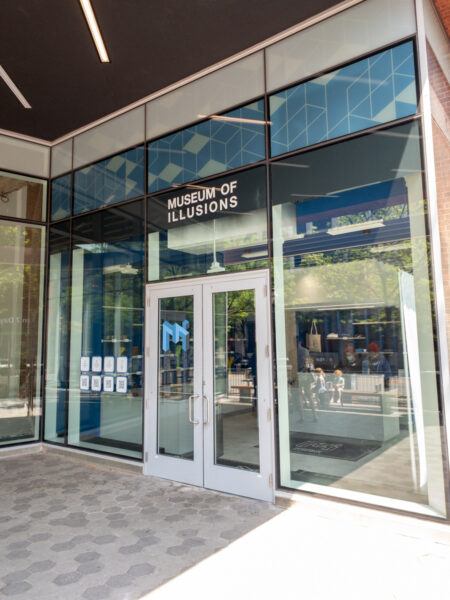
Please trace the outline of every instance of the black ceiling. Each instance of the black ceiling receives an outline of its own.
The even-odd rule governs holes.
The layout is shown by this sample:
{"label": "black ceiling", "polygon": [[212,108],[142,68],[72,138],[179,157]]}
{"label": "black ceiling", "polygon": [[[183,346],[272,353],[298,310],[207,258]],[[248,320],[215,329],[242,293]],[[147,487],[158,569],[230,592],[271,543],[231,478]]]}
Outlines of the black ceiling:
{"label": "black ceiling", "polygon": [[336,4],[339,0],[197,0],[91,0],[110,58],[111,64],[102,64],[99,60],[78,0],[2,0],[0,26],[0,63],[31,105],[31,109],[24,108],[0,78],[0,128],[49,140],[53,140],[245,49]]}

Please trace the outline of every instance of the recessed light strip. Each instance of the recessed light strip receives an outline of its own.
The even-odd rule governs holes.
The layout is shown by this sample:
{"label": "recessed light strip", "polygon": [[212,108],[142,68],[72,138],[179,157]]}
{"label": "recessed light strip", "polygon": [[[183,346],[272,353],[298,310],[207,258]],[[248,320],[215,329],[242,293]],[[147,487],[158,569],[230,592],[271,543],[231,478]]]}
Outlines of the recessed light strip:
{"label": "recessed light strip", "polygon": [[261,124],[263,125],[268,124],[272,124],[271,121],[258,120],[254,119],[246,118],[231,117],[223,115],[209,115],[197,114],[198,118],[207,118],[215,120],[237,122],[255,124]]}
{"label": "recessed light strip", "polygon": [[91,33],[93,39],[97,49],[101,62],[110,62],[110,60],[103,41],[98,25],[97,21],[92,8],[90,0],[79,0]]}
{"label": "recessed light strip", "polygon": [[17,87],[11,79],[5,70],[1,65],[0,68],[0,75],[4,81],[20,102],[26,109],[31,109],[31,106]]}

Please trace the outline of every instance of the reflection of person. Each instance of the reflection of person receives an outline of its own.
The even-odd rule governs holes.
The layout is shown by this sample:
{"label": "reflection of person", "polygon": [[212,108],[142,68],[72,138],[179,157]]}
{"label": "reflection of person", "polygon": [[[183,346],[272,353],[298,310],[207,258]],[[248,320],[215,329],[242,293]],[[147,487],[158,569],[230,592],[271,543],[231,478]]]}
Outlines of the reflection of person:
{"label": "reflection of person", "polygon": [[381,355],[379,346],[375,342],[371,342],[368,347],[369,355],[369,363],[370,373],[373,374],[383,375],[384,379],[385,389],[389,389],[390,380],[392,376],[392,372],[389,363],[382,353]]}
{"label": "reflection of person", "polygon": [[356,353],[355,349],[351,344],[344,349],[344,360],[342,364],[342,371],[345,373],[361,373],[361,365]]}
{"label": "reflection of person", "polygon": [[310,360],[310,353],[308,349],[303,346],[300,339],[297,346],[297,354],[298,372],[301,372],[305,370],[309,364]]}
{"label": "reflection of person", "polygon": [[314,371],[314,383],[312,388],[315,394],[321,405],[325,403],[327,393],[325,377],[324,371],[320,368],[316,368]]}
{"label": "reflection of person", "polygon": [[342,392],[345,386],[345,382],[342,371],[337,368],[334,372],[332,386],[333,384],[332,398],[331,402],[340,403],[343,407],[342,396]]}
{"label": "reflection of person", "polygon": [[303,423],[304,419],[304,405],[309,406],[311,409],[314,421],[317,421],[316,411],[313,396],[313,388],[315,384],[315,378],[309,367],[308,369],[298,374],[300,393],[299,398],[300,418],[300,422]]}

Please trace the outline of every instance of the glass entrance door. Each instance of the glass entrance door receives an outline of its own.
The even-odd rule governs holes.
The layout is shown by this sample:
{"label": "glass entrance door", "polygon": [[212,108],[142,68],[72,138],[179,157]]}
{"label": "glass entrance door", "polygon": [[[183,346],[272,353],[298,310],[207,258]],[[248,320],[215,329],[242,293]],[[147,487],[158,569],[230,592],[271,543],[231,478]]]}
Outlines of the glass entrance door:
{"label": "glass entrance door", "polygon": [[155,475],[231,493],[268,500],[273,499],[272,468],[272,439],[271,412],[272,396],[268,302],[268,275],[263,271],[251,274],[247,273],[205,278],[186,283],[181,282],[149,285],[147,291],[146,455],[145,472]]}

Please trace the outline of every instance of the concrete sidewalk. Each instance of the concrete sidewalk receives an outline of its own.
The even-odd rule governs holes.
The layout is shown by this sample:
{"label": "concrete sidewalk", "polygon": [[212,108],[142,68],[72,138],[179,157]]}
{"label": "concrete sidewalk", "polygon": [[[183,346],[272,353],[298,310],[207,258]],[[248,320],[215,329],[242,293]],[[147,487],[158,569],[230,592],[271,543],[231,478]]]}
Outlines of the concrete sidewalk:
{"label": "concrete sidewalk", "polygon": [[149,597],[153,600],[178,598],[239,599],[292,598],[323,599],[432,600],[450,597],[450,526],[304,496],[293,506],[286,508],[182,485],[109,466],[109,462],[99,459],[94,462],[73,453],[46,451],[0,459],[0,596],[31,600],[37,599],[130,600]]}

